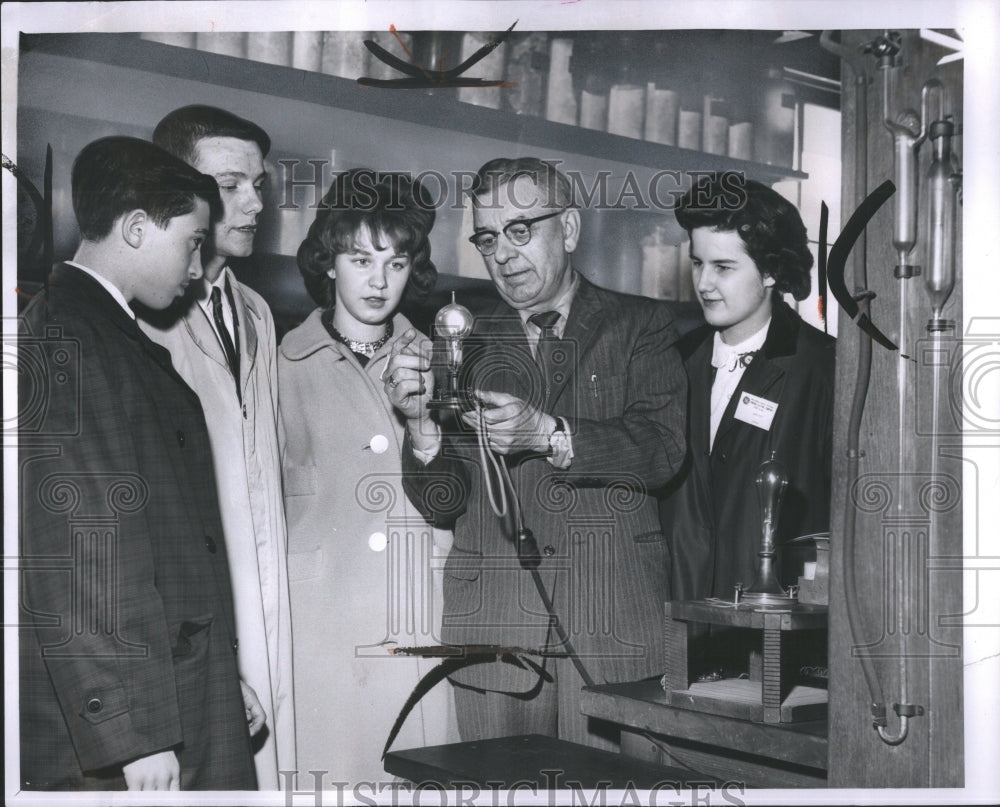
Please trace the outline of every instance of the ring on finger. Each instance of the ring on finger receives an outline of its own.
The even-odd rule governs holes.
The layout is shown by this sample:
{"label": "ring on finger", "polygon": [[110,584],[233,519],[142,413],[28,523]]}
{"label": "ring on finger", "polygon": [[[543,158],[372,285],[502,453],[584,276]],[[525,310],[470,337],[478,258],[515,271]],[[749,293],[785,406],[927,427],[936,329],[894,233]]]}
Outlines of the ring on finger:
{"label": "ring on finger", "polygon": [[394,375],[390,375],[388,382],[390,387],[394,389],[399,385],[399,381],[394,378]]}

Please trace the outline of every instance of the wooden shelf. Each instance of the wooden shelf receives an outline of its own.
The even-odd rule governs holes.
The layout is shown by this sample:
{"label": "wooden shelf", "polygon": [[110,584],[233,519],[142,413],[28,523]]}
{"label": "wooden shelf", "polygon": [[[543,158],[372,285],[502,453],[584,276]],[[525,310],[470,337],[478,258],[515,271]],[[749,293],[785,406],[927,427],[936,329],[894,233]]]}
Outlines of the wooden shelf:
{"label": "wooden shelf", "polygon": [[360,87],[355,81],[319,73],[153,42],[127,34],[84,33],[80,34],[21,34],[21,49],[129,68],[174,78],[192,80],[419,124],[447,131],[492,138],[554,151],[616,161],[656,170],[685,171],[735,170],[768,184],[787,179],[805,179],[808,175],[799,171],[635,139],[463,103],[449,97],[420,90],[385,90]]}
{"label": "wooden shelf", "polygon": [[693,743],[718,749],[720,756],[733,752],[757,758],[760,765],[776,762],[809,770],[817,781],[824,777],[827,766],[827,722],[823,720],[785,724],[766,724],[672,707],[666,703],[666,696],[657,679],[635,682],[584,687],[581,710],[587,715],[685,743]]}

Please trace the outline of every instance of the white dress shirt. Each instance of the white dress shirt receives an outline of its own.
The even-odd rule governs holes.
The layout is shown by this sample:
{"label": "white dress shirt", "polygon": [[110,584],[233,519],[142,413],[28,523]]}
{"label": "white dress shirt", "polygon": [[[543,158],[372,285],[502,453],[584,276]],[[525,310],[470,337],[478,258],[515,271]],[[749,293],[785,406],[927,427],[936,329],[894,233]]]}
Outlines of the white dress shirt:
{"label": "white dress shirt", "polygon": [[714,334],[713,353],[711,362],[716,371],[711,393],[710,424],[710,439],[709,450],[713,447],[716,434],[723,415],[733,394],[738,386],[744,372],[752,357],[747,355],[759,350],[765,342],[771,319],[769,318],[763,327],[745,340],[735,345],[729,345],[723,342],[718,331]]}

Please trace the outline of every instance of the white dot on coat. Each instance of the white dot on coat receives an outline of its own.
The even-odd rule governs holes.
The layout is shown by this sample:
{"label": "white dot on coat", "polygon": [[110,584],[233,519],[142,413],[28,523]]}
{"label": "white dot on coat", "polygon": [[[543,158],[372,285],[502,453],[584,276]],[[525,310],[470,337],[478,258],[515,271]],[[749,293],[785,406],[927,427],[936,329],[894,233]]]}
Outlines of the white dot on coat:
{"label": "white dot on coat", "polygon": [[370,535],[368,542],[370,549],[376,552],[381,552],[386,548],[388,541],[387,536],[381,532],[375,532]]}
{"label": "white dot on coat", "polygon": [[376,434],[371,439],[369,445],[374,454],[382,454],[388,449],[389,443],[387,437],[381,434]]}

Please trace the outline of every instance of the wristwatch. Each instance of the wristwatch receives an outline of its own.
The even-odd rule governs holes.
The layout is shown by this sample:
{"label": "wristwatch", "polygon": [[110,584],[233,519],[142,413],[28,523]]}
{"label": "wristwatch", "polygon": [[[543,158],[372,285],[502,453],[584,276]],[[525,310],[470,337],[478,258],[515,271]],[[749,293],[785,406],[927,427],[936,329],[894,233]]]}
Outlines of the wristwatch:
{"label": "wristwatch", "polygon": [[567,468],[572,458],[572,447],[568,424],[564,418],[557,417],[555,427],[549,436],[549,456],[553,465],[560,468]]}

